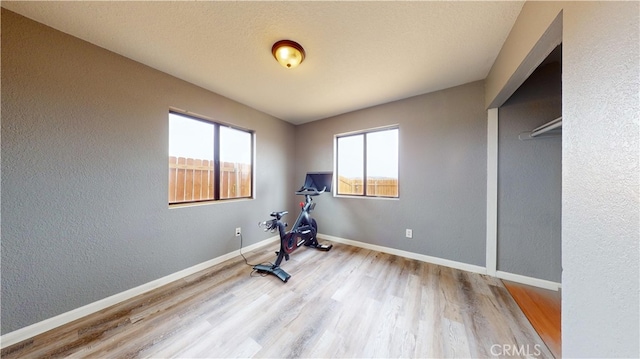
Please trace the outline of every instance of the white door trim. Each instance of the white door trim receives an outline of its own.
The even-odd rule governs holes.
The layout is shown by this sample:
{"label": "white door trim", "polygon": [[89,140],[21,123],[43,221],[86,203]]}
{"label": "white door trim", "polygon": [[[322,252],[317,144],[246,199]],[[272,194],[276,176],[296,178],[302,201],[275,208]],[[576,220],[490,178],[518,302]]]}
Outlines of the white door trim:
{"label": "white door trim", "polygon": [[498,199],[498,108],[491,108],[487,110],[487,189],[486,230],[486,265],[487,274],[495,277],[497,273],[497,221]]}

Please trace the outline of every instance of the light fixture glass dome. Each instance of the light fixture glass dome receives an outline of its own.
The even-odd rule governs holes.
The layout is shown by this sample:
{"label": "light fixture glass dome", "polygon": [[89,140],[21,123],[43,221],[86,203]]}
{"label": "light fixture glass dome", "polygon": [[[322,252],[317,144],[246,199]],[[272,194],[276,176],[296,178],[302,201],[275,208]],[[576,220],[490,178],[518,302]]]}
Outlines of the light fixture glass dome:
{"label": "light fixture glass dome", "polygon": [[273,45],[272,49],[272,53],[275,58],[283,67],[288,68],[295,68],[304,60],[305,56],[305,52],[301,45],[296,42],[289,40],[280,40]]}

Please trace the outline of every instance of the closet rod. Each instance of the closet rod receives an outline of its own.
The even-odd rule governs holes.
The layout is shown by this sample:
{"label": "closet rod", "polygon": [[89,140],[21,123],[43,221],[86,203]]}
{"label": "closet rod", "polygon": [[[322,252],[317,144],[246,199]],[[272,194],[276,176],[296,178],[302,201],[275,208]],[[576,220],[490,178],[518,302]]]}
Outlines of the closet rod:
{"label": "closet rod", "polygon": [[545,133],[556,129],[562,127],[562,116],[557,118],[536,128],[531,131],[521,133],[518,137],[521,140],[529,140],[541,135]]}
{"label": "closet rod", "polygon": [[535,137],[542,134],[560,127],[562,126],[562,116],[558,117],[558,118],[538,127],[531,131],[531,137]]}

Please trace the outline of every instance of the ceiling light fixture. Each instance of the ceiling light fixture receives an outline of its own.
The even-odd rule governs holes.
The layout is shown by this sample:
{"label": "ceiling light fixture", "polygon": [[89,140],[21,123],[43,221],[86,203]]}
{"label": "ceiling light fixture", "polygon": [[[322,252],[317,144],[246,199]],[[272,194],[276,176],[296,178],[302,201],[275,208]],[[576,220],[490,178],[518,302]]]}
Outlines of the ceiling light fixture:
{"label": "ceiling light fixture", "polygon": [[295,68],[304,60],[305,56],[305,51],[300,44],[294,41],[288,40],[280,40],[275,43],[272,47],[272,53],[274,57],[283,67],[288,68]]}

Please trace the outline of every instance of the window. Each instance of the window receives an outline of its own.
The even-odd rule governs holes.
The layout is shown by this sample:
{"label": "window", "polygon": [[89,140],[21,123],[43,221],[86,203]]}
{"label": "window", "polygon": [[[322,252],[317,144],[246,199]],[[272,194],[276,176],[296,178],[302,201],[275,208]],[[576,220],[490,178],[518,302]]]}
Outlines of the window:
{"label": "window", "polygon": [[252,197],[253,132],[232,128],[226,125],[200,119],[173,112],[169,112],[169,189],[168,198],[169,204]]}
{"label": "window", "polygon": [[398,127],[365,131],[352,134],[336,136],[336,156],[337,166],[338,195],[352,195],[378,197],[399,197],[398,174]]}

